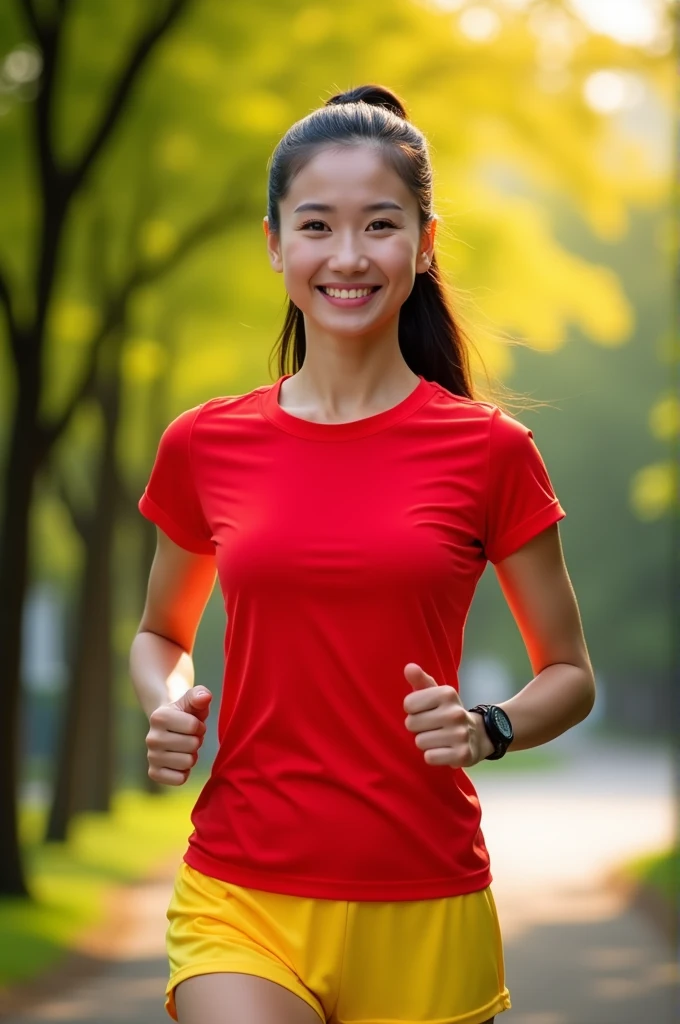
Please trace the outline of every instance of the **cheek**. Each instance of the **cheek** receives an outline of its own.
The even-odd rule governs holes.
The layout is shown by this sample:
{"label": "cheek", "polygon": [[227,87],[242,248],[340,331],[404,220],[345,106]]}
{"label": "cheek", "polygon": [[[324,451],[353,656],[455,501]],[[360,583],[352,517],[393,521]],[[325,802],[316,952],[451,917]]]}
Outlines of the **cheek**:
{"label": "cheek", "polygon": [[304,286],[318,269],[319,259],[307,244],[294,242],[289,243],[282,251],[283,271],[284,282],[288,291],[294,290]]}
{"label": "cheek", "polygon": [[293,239],[288,241],[282,250],[282,256],[284,267],[288,269],[293,274],[298,274],[318,262],[319,256],[305,239]]}
{"label": "cheek", "polygon": [[414,273],[416,257],[411,243],[408,239],[402,237],[394,239],[394,245],[385,247],[381,264],[391,276],[402,278],[410,276]]}

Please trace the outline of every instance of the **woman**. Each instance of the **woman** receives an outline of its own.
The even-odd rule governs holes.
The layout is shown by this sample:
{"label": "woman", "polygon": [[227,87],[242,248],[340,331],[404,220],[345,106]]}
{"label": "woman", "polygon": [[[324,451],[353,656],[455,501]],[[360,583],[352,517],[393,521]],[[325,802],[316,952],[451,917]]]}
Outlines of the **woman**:
{"label": "woman", "polygon": [[[140,511],[158,525],[158,543],[143,617],[131,651],[131,679],[151,723],[147,739],[150,778],[167,785],[183,785],[196,761],[213,695],[195,683],[191,653],[201,617],[218,573],[227,613],[224,682],[218,721],[219,752],[192,814],[193,830],[169,908],[167,1010],[181,1024],[281,1024],[411,1022],[486,1024],[510,1005],[479,802],[465,767],[549,741],[586,717],[594,703],[593,675],[557,529],[563,512],[529,429],[473,392],[466,345],[445,297],[434,254],[435,230],[428,145],[391,91],[367,85],[336,97],[289,129],[272,156],[265,234],[272,268],[283,275],[290,306],[281,337],[280,378],[245,395],[215,398],[180,415],[164,432]],[[491,560],[525,643],[536,678],[502,706],[463,707],[457,681],[466,613],[486,562]],[[295,373],[284,373],[291,343]]]}

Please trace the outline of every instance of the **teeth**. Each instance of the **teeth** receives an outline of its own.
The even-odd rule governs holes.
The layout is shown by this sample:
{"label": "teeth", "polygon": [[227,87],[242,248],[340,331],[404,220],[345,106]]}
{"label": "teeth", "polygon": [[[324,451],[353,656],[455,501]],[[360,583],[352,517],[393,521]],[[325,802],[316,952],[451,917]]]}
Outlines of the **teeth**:
{"label": "teeth", "polygon": [[359,297],[364,297],[372,293],[373,289],[371,288],[359,289],[344,289],[322,288],[323,291],[330,296],[342,299],[351,299]]}

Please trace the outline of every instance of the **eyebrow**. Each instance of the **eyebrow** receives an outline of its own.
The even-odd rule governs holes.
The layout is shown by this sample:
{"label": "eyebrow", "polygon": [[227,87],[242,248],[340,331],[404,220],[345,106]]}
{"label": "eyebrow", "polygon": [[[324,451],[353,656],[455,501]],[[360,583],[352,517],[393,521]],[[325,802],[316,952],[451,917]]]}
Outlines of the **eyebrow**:
{"label": "eyebrow", "polygon": [[[326,204],[315,202],[306,202],[298,206],[293,213],[298,213],[307,211],[328,212],[336,212],[336,207]],[[403,212],[403,208],[393,201],[382,201],[363,207],[363,212],[372,212],[391,209],[397,210]]]}

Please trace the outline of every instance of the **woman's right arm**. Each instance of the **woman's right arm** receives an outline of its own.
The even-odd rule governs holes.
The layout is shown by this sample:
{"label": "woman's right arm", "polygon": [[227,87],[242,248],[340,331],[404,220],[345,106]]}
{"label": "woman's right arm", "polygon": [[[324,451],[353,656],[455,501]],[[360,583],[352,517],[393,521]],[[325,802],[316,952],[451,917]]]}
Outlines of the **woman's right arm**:
{"label": "woman's right arm", "polygon": [[176,544],[157,527],[157,547],[150,574],[145,606],[138,630],[131,647],[129,664],[133,687],[151,725],[146,744],[149,749],[150,777],[165,784],[183,784],[196,760],[205,730],[204,722],[209,709],[208,691],[202,689],[194,695],[188,693],[194,685],[194,668],[192,654],[198,627],[216,580],[215,555],[194,554]]}

